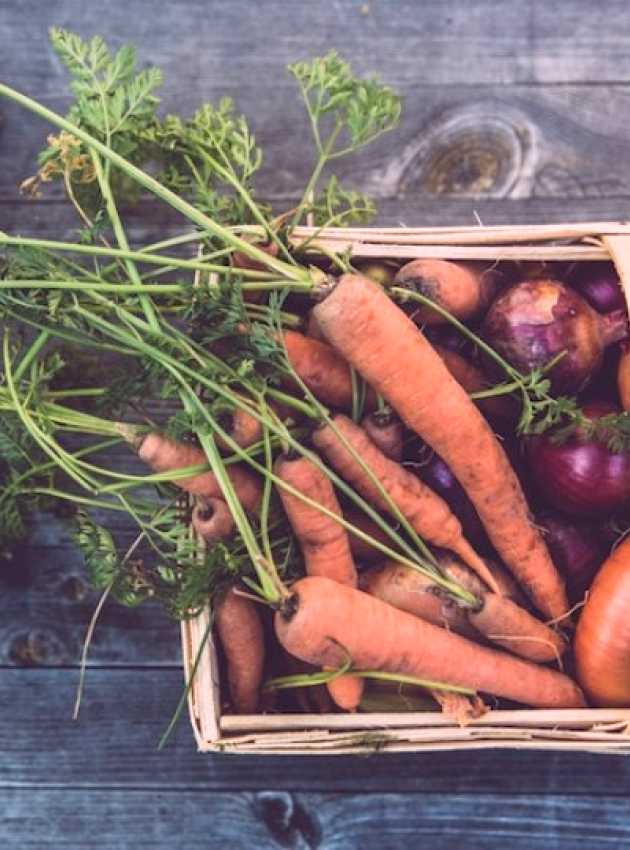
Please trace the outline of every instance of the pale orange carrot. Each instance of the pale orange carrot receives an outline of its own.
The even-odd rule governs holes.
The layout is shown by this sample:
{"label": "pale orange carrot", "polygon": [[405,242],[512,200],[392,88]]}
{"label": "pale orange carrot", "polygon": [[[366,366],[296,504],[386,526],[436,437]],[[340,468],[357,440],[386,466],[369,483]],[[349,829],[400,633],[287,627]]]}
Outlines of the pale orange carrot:
{"label": "pale orange carrot", "polygon": [[274,618],[275,632],[283,648],[302,660],[322,666],[340,668],[349,656],[356,670],[377,670],[432,680],[489,693],[538,708],[581,708],[587,705],[578,686],[566,675],[526,661],[504,652],[476,644],[460,636],[393,607],[370,595],[322,577],[305,577],[292,585],[291,594]]}
{"label": "pale orange carrot", "polygon": [[378,285],[357,275],[343,275],[314,309],[318,322],[329,341],[382,397],[396,410],[405,424],[419,435],[443,458],[466,491],[503,562],[517,577],[541,612],[550,619],[566,615],[568,607],[565,589],[540,533],[531,521],[527,504],[519,482],[504,451],[490,427],[459,384],[454,380],[433,348],[414,324],[390,299]]}
{"label": "pale orange carrot", "polygon": [[[500,592],[485,564],[463,536],[461,525],[444,500],[436,494],[416,476],[399,464],[387,458],[372,442],[362,428],[341,413],[333,417],[333,425],[327,425],[316,430],[313,436],[313,442],[335,468],[363,497],[380,510],[391,512],[390,505],[380,492],[373,479],[362,466],[363,463],[378,481],[393,503],[419,535],[435,545],[449,549],[458,554],[495,591]],[[353,449],[354,453],[347,447],[346,443]]]}
{"label": "pale orange carrot", "polygon": [[[333,519],[280,486],[278,491],[291,526],[297,538],[304,557],[306,574],[316,576],[325,576],[335,581],[352,586],[357,585],[357,575],[346,530]],[[328,477],[309,458],[280,456],[273,465],[276,476],[310,499],[338,516],[342,515],[333,487]],[[358,677],[343,675],[328,682],[328,689],[332,698],[339,707],[353,712],[360,703],[363,691],[363,681]]]}
{"label": "pale orange carrot", "polygon": [[218,635],[226,656],[229,688],[233,709],[240,714],[253,714],[257,711],[264,664],[264,636],[261,622],[253,602],[235,592],[233,587],[214,606],[214,620]]}
{"label": "pale orange carrot", "polygon": [[196,532],[207,542],[211,543],[225,538],[232,534],[235,525],[234,520],[226,502],[218,498],[207,498],[201,497],[199,502],[194,508],[192,514],[192,525]]}
{"label": "pale orange carrot", "polygon": [[[144,437],[138,449],[138,456],[156,472],[172,472],[189,467],[208,463],[206,456],[202,449],[191,444],[177,442],[157,432],[151,432]],[[245,466],[234,464],[227,467],[227,471],[236,493],[246,511],[256,511],[262,496],[262,486],[259,479]],[[210,498],[223,498],[223,493],[217,480],[211,470],[194,475],[173,480],[176,485],[189,493]]]}

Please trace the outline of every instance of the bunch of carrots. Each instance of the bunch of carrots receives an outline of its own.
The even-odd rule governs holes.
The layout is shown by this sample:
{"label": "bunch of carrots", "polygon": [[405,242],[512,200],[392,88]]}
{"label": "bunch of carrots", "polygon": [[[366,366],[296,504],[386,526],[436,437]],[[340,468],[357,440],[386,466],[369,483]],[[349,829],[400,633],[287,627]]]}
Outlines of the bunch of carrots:
{"label": "bunch of carrots", "polygon": [[[0,308],[4,322],[2,408],[5,483],[0,502],[6,530],[25,520],[30,509],[61,501],[75,506],[79,541],[97,587],[129,604],[161,598],[178,617],[192,616],[209,604],[224,660],[227,704],[237,713],[280,710],[268,693],[294,687],[303,709],[356,711],[365,705],[365,684],[377,680],[421,687],[459,720],[487,709],[483,696],[539,708],[582,708],[590,704],[630,704],[626,629],[615,587],[627,580],[605,578],[630,564],[626,543],[611,551],[611,534],[591,558],[589,582],[602,564],[591,598],[583,586],[576,640],[571,566],[550,554],[550,532],[533,515],[546,500],[525,469],[522,448],[560,432],[564,441],[595,442],[602,452],[625,453],[625,411],[594,416],[581,404],[588,380],[601,377],[604,345],[617,346],[628,330],[625,308],[605,322],[583,308],[579,332],[579,385],[572,396],[554,394],[554,380],[574,352],[555,347],[557,315],[551,316],[542,361],[522,363],[522,316],[503,300],[511,292],[538,292],[533,282],[551,279],[563,299],[573,270],[422,260],[363,264],[317,246],[318,228],[360,219],[371,204],[332,179],[321,189],[323,167],[394,127],[400,110],[395,93],[375,81],[358,80],[336,55],[291,67],[314,127],[317,162],[303,197],[292,211],[274,216],[257,200],[251,179],[262,158],[246,125],[225,107],[204,107],[190,122],[155,115],[157,75],[134,71],[133,55],[54,30],[53,44],[75,78],[77,101],[66,119],[3,84],[0,92],[57,126],[28,190],[59,177],[84,224],[80,240],[71,243],[0,234],[8,258],[0,287]],[[129,190],[150,192],[188,220],[189,230],[159,243],[131,248],[120,211]],[[114,381],[95,373],[72,379],[72,359],[87,349],[126,364]],[[124,511],[139,530],[125,552],[95,517]],[[100,452],[123,442],[148,469],[140,474],[99,463]],[[452,481],[443,491],[425,474],[436,458]],[[160,423],[145,403],[157,394],[171,405]],[[159,180],[146,168],[157,161],[165,167]],[[555,517],[567,538],[572,520]],[[602,620],[615,615],[615,629],[602,629]],[[316,230],[294,230],[307,217]],[[193,258],[177,249],[197,245]],[[619,386],[628,378],[621,358]]]}

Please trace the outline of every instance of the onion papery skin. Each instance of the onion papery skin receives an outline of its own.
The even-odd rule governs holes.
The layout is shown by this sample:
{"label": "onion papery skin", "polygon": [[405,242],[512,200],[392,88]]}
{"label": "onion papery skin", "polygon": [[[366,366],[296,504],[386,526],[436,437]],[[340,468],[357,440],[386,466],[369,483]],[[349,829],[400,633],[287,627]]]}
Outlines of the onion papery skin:
{"label": "onion papery skin", "polygon": [[606,346],[627,336],[627,316],[623,310],[603,316],[595,310],[575,291],[558,281],[550,279],[524,281],[510,288],[493,303],[484,320],[482,334],[488,343],[514,367],[524,373],[546,366],[552,359],[565,352],[564,356],[548,373],[554,393],[573,393],[582,389],[601,367]]}
{"label": "onion papery skin", "polygon": [[626,539],[610,556],[597,574],[577,626],[574,645],[577,677],[590,702],[599,707],[630,707],[630,539]]}

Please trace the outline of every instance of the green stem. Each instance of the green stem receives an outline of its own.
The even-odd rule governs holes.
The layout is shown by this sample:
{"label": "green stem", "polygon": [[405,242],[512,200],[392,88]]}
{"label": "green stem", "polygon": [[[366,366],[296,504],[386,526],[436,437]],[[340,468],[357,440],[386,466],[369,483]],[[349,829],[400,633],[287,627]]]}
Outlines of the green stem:
{"label": "green stem", "polygon": [[308,281],[310,277],[307,271],[296,267],[272,257],[241,238],[200,211],[188,202],[160,184],[156,179],[128,161],[85,131],[66,119],[29,97],[0,82],[0,95],[8,98],[54,125],[75,136],[102,155],[107,160],[120,169],[132,179],[193,222],[214,235],[224,243],[244,252],[248,256],[274,270],[280,275],[296,281]]}
{"label": "green stem", "polygon": [[131,293],[179,294],[186,292],[186,287],[180,284],[143,284],[97,283],[90,280],[81,281],[51,280],[47,279],[43,280],[4,279],[0,281],[0,291],[4,289],[32,289],[61,290],[87,292],[91,291],[126,294]]}
{"label": "green stem", "polygon": [[[234,274],[236,270],[224,265],[207,263],[199,259],[195,260],[189,260],[149,253],[148,249],[140,250],[132,250],[127,247],[123,248],[114,248],[91,245],[84,245],[59,241],[8,235],[0,232],[0,245],[13,246],[31,247],[63,252],[99,256],[114,257],[123,261],[132,261],[154,265],[210,272],[214,271],[227,274]],[[238,269],[238,275],[258,279],[272,278],[278,275],[249,269]]]}
{"label": "green stem", "polygon": [[[120,248],[125,251],[129,250],[127,239],[115,202],[109,181],[109,166],[104,173],[100,158],[96,151],[91,151],[92,158],[98,183],[106,205],[107,212]],[[138,298],[148,322],[156,332],[160,329],[160,323],[151,300],[148,295],[144,294]],[[136,266],[132,260],[127,259],[124,264],[129,277],[135,286],[143,286]]]}
{"label": "green stem", "polygon": [[24,373],[30,366],[39,353],[49,340],[50,336],[49,331],[41,331],[32,343],[15,370],[13,377],[16,385],[19,383]]}

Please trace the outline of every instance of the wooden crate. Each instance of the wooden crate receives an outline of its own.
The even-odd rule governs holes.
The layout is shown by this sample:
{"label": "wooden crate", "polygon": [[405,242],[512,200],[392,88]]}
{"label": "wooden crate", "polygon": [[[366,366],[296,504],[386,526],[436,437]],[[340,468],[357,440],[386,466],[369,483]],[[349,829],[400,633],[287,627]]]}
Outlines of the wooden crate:
{"label": "wooden crate", "polygon": [[[189,711],[199,750],[277,754],[335,754],[364,753],[379,750],[393,752],[493,748],[565,750],[630,754],[630,709],[532,710],[492,711],[462,727],[439,712],[334,714],[221,715],[217,658],[212,634],[203,644],[210,622],[207,610],[195,619],[182,623],[183,658],[186,681],[190,680],[196,658],[197,667],[189,689]],[[572,225],[428,228],[343,228],[320,231],[305,227],[295,230],[296,245],[308,239],[310,251],[349,252],[353,258],[408,259],[426,257],[460,260],[583,261],[614,261],[630,305],[630,224],[623,222],[597,222]]]}

